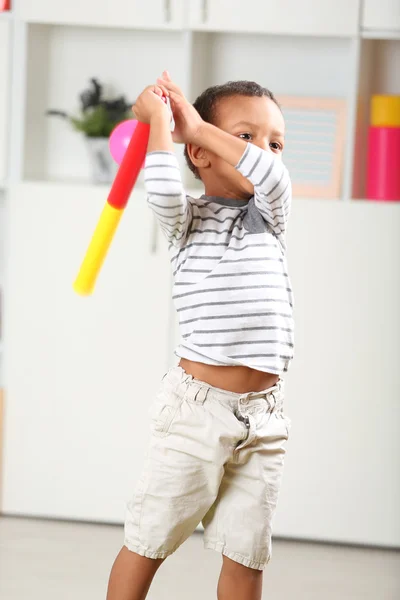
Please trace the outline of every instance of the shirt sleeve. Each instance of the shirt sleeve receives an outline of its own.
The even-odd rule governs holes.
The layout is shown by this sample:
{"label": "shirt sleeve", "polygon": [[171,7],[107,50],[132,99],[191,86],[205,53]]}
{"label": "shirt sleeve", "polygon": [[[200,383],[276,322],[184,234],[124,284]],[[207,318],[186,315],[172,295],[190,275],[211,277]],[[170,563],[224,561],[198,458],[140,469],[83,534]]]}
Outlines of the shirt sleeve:
{"label": "shirt sleeve", "polygon": [[290,213],[292,195],[291,184],[288,171],[282,162],[275,154],[264,150],[248,142],[244,154],[235,168],[254,185],[254,196],[255,204],[261,214],[272,230],[284,245],[284,240],[288,218]]}
{"label": "shirt sleeve", "polygon": [[183,187],[178,162],[174,153],[157,151],[147,154],[145,164],[145,186],[149,205],[155,214],[168,241],[175,246],[181,246],[189,230],[192,219],[192,209]]}

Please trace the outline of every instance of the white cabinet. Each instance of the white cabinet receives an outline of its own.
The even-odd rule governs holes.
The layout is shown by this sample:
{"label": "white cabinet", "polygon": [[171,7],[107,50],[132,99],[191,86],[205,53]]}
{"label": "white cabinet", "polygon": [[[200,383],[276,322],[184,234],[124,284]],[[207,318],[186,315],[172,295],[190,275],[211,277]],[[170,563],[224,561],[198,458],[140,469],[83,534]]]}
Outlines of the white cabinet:
{"label": "white cabinet", "polygon": [[362,23],[363,29],[376,30],[400,30],[400,0],[364,0]]}
{"label": "white cabinet", "polygon": [[103,521],[122,521],[125,504],[140,473],[147,443],[148,429],[147,413],[169,362],[167,334],[169,326],[170,269],[165,240],[159,239],[160,250],[152,254],[153,219],[142,192],[134,194],[114,239],[93,296],[81,299],[72,292],[72,283],[104,202],[106,190],[91,187],[32,184],[23,184],[11,189],[10,196],[9,255],[12,266],[8,278],[5,331],[7,348],[5,370],[6,392],[6,411],[2,510],[6,512]]}
{"label": "white cabinet", "polygon": [[293,0],[218,0],[192,0],[190,12],[190,24],[194,29],[224,31],[245,31],[259,33],[312,35],[330,35],[334,36],[349,35],[355,35],[358,30],[359,0]]}
{"label": "white cabinet", "polygon": [[[395,203],[309,201],[295,199],[288,235],[289,268],[296,299],[296,357],[287,375],[286,410],[293,421],[275,527],[276,536],[394,547],[400,546],[400,337],[400,280],[397,276],[400,251],[400,206]],[[304,222],[313,224],[304,236]],[[376,594],[377,600],[383,600],[384,595]],[[355,598],[350,593],[343,598]],[[379,383],[374,380],[378,373]]]}
{"label": "white cabinet", "polygon": [[181,28],[183,24],[183,0],[140,0],[87,0],[63,2],[57,2],[53,0],[19,0],[17,7],[20,17],[32,22],[57,23],[112,27],[125,27],[154,29],[163,28]]}
{"label": "white cabinet", "polygon": [[0,182],[6,178],[7,162],[7,146],[8,124],[9,121],[8,112],[9,105],[8,98],[10,86],[9,83],[10,49],[10,22],[0,20],[0,107]]}

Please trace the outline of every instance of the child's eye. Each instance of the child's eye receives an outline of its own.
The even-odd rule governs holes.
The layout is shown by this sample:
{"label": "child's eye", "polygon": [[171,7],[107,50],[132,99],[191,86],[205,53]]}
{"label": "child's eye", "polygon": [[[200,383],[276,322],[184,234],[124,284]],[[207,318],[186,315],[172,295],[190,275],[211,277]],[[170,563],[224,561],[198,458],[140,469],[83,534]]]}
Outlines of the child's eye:
{"label": "child's eye", "polygon": [[281,152],[282,150],[283,149],[281,144],[277,142],[271,142],[270,145],[271,149],[272,149],[276,152]]}
{"label": "child's eye", "polygon": [[252,139],[252,135],[249,133],[241,133],[243,134],[239,134],[239,138],[243,139],[244,140],[248,141]]}

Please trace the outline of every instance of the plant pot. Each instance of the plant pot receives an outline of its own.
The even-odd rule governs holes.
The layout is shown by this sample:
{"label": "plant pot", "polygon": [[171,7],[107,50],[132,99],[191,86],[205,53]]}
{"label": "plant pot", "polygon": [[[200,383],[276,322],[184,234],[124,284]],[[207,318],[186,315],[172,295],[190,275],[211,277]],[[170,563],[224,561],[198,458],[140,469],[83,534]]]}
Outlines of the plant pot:
{"label": "plant pot", "polygon": [[118,165],[114,162],[109,149],[109,142],[108,138],[104,138],[86,137],[86,141],[90,158],[93,183],[100,184],[111,183],[114,179],[118,169]]}

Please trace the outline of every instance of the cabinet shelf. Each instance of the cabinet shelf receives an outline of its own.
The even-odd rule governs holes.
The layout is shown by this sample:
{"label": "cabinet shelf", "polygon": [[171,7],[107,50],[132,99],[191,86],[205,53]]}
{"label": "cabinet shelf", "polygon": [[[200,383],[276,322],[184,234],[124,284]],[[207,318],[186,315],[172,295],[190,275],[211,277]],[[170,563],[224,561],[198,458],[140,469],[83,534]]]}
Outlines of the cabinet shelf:
{"label": "cabinet shelf", "polygon": [[182,27],[178,27],[171,24],[160,24],[158,25],[154,23],[149,24],[131,23],[119,23],[102,21],[97,23],[81,22],[59,20],[56,18],[47,20],[43,19],[28,18],[23,21],[28,25],[70,27],[82,27],[90,29],[100,29],[125,31],[129,31],[132,33],[133,31],[174,32],[181,32],[183,31]]}
{"label": "cabinet shelf", "polygon": [[115,0],[111,3],[107,0],[85,0],[79,3],[75,2],[58,3],[51,0],[19,0],[18,7],[18,16],[27,23],[39,23],[67,25],[82,25],[90,27],[105,27],[127,29],[154,29],[177,30],[182,29],[184,11],[183,0],[148,0],[144,3],[140,0]]}
{"label": "cabinet shelf", "polygon": [[100,193],[104,194],[105,200],[110,189],[111,184],[95,184],[88,178],[75,178],[71,177],[69,178],[30,178],[24,179],[21,183],[25,185],[40,186],[47,188],[50,186],[56,186],[62,189],[72,189],[74,188],[96,190]]}
{"label": "cabinet shelf", "polygon": [[363,29],[361,35],[362,39],[381,40],[389,40],[400,41],[400,30],[387,30]]}

